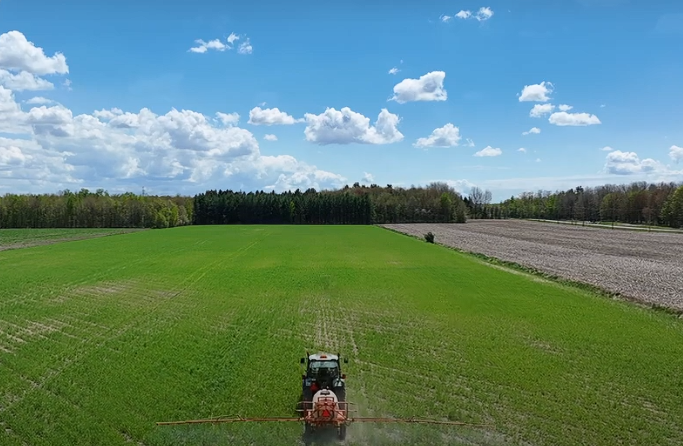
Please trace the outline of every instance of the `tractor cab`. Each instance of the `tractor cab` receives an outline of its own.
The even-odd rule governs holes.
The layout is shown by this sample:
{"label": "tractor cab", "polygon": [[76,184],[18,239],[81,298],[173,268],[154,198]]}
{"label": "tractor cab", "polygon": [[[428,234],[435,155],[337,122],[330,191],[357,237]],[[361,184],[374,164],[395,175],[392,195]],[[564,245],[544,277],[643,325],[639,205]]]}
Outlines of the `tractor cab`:
{"label": "tractor cab", "polygon": [[[341,371],[339,354],[335,355],[326,353],[318,353],[316,354],[309,354],[307,358],[301,358],[300,363],[306,365],[306,373],[302,375],[304,401],[310,401],[315,393],[319,390],[326,389],[332,390],[340,401],[344,401],[345,395],[345,382],[346,376]],[[348,363],[348,359],[344,357],[344,363]]]}

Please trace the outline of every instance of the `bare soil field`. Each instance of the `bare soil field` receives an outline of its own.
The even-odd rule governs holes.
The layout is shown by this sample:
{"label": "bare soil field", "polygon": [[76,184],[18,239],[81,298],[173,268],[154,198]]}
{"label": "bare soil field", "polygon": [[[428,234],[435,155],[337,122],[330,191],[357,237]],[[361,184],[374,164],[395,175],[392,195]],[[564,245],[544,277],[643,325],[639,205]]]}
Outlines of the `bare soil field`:
{"label": "bare soil field", "polygon": [[585,227],[516,220],[472,220],[464,224],[388,224],[383,227],[419,237],[430,231],[435,234],[435,242],[470,252],[482,254],[515,263],[570,280],[587,283],[641,302],[683,311],[683,236],[679,234],[614,231]]}

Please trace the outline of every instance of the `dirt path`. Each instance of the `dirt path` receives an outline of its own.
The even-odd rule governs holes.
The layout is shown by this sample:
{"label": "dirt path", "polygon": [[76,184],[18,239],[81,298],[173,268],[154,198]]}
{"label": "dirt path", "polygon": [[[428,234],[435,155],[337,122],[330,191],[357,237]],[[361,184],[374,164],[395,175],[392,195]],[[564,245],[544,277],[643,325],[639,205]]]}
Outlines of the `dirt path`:
{"label": "dirt path", "polygon": [[433,232],[437,243],[513,262],[567,279],[590,284],[645,303],[683,311],[683,234],[649,233],[633,231],[615,231],[594,228],[517,220],[474,220],[463,224],[389,224],[382,227],[420,237],[429,231]]}

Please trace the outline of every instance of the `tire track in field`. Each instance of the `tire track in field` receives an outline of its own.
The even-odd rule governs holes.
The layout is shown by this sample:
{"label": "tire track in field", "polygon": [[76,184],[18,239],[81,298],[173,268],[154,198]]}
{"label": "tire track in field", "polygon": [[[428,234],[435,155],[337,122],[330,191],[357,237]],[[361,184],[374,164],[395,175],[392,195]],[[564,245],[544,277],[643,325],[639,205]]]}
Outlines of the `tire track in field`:
{"label": "tire track in field", "polygon": [[[126,324],[122,327],[111,327],[102,334],[101,340],[93,345],[87,341],[75,346],[64,356],[62,364],[55,369],[51,369],[46,373],[42,374],[37,380],[33,381],[18,373],[16,369],[7,364],[8,368],[22,379],[31,382],[30,386],[19,395],[15,395],[12,401],[0,407],[0,414],[9,410],[20,403],[37,389],[48,391],[43,387],[71,366],[86,358],[100,349],[106,344],[115,340],[132,329],[139,326],[164,304],[172,301],[172,299],[157,300],[147,311],[141,311]],[[226,257],[220,257],[213,261],[200,267],[183,280],[177,287],[173,297],[177,296],[199,281],[209,272],[222,262],[233,260],[241,255],[273,233],[267,232],[264,236],[244,247],[238,249]],[[119,431],[117,427],[112,426],[104,423],[114,430]]]}

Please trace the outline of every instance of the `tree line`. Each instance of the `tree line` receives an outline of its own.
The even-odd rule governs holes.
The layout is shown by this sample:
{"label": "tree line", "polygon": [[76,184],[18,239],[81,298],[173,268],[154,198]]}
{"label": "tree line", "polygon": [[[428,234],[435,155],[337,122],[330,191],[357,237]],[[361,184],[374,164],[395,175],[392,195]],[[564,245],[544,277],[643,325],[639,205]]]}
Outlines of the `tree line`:
{"label": "tree line", "polygon": [[425,187],[395,188],[391,185],[384,187],[374,184],[367,186],[356,183],[338,190],[317,191],[313,189],[290,191],[280,193],[259,191],[255,192],[247,192],[228,190],[209,190],[194,197],[195,224],[363,224],[415,222],[466,222],[466,207],[460,194],[444,183],[432,183]]}
{"label": "tree line", "polygon": [[7,194],[0,197],[0,228],[166,228],[191,224],[193,219],[193,200],[189,197],[146,196],[127,193],[111,195],[102,189],[92,192],[87,189],[82,189],[77,192],[66,190],[56,194]]}
{"label": "tree line", "polygon": [[402,187],[352,184],[340,189],[317,191],[313,189],[282,192],[210,190],[191,196],[153,196],[131,193],[111,194],[101,189],[93,192],[85,189],[76,192],[67,190],[54,194],[7,194],[0,197],[0,228],[102,228],[107,227],[162,228],[194,224],[371,224],[394,223],[464,223],[469,219],[528,218],[564,220],[611,221],[639,224],[665,225],[678,228],[683,226],[683,184],[638,182],[625,185],[607,185],[590,188],[578,187],[564,191],[551,191],[526,192],[498,203],[491,203],[491,192],[474,186],[466,197],[444,183],[435,182],[423,187]]}
{"label": "tree line", "polygon": [[616,185],[606,185],[590,188],[579,187],[553,193],[549,191],[527,192],[503,201],[495,205],[501,218],[527,218],[561,220],[599,221],[668,226],[678,228],[683,226],[683,183],[665,182],[656,183],[634,182],[630,184]]}

